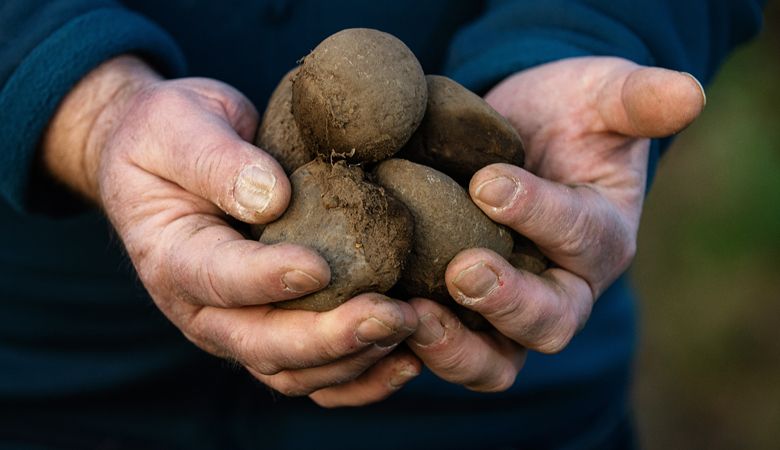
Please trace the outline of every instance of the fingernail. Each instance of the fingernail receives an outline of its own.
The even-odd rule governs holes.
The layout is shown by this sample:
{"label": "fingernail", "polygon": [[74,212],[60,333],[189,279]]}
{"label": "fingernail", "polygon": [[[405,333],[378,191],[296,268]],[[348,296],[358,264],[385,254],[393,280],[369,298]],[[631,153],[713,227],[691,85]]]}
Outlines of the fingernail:
{"label": "fingernail", "polygon": [[250,211],[261,212],[267,208],[271,201],[272,197],[272,193],[276,183],[276,177],[270,172],[259,166],[251,165],[244,168],[239,175],[234,186],[234,197],[239,204]]}
{"label": "fingernail", "polygon": [[460,303],[466,305],[473,304],[490,294],[494,289],[498,287],[498,277],[497,273],[484,263],[481,262],[461,271],[454,279],[453,283],[463,298],[458,299]]}
{"label": "fingernail", "polygon": [[702,98],[702,107],[706,106],[707,102],[707,98],[705,89],[701,83],[695,76],[690,73],[686,72],[680,72],[683,74],[691,78],[696,83],[699,88]]}
{"label": "fingernail", "polygon": [[445,336],[445,330],[440,320],[431,312],[420,317],[419,322],[420,324],[414,334],[410,338],[415,344],[422,346],[428,346],[440,341]]}
{"label": "fingernail", "polygon": [[282,282],[287,290],[294,293],[301,293],[313,291],[318,289],[323,286],[318,279],[303,271],[295,269],[285,273],[282,277]]}
{"label": "fingernail", "polygon": [[412,379],[419,375],[420,372],[409,366],[403,366],[405,367],[392,375],[389,381],[391,388],[396,389],[400,388],[407,383]]}
{"label": "fingernail", "polygon": [[383,345],[381,341],[393,335],[394,331],[392,328],[376,318],[370,317],[362,322],[358,327],[356,331],[356,336],[359,341],[363,343],[375,343],[380,346],[385,347],[393,344]]}
{"label": "fingernail", "polygon": [[495,208],[501,208],[507,206],[515,196],[519,186],[518,182],[502,176],[500,176],[481,183],[476,189],[475,192],[477,199],[486,204]]}

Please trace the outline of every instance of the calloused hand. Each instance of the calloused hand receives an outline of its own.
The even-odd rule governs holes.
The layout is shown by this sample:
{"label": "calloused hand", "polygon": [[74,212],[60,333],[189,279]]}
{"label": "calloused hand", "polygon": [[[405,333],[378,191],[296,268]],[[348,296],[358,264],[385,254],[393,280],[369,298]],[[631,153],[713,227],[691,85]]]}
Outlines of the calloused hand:
{"label": "calloused hand", "polygon": [[642,67],[621,58],[585,57],[558,61],[520,72],[504,80],[488,93],[485,99],[514,125],[526,144],[526,168],[499,163],[482,169],[472,179],[468,190],[475,203],[493,220],[506,225],[533,240],[555,265],[538,276],[512,267],[498,255],[485,249],[470,249],[459,254],[448,266],[446,277],[449,292],[458,303],[484,316],[498,331],[474,332],[463,326],[447,308],[423,298],[411,301],[420,318],[420,326],[410,339],[410,347],[439,377],[478,391],[500,391],[511,387],[524,361],[526,348],[546,353],[560,352],[585,324],[596,299],[628,267],[634,256],[647,175],[649,138],[668,136],[682,130],[699,115],[705,103],[704,92],[697,80],[688,74],[657,68]]}
{"label": "calloused hand", "polygon": [[258,114],[244,95],[222,83],[207,79],[163,80],[136,57],[117,57],[94,70],[66,96],[43,141],[43,160],[54,176],[102,206],[121,238],[143,284],[161,311],[196,345],[213,354],[240,362],[258,379],[286,395],[309,395],[322,406],[360,405],[383,399],[419,373],[420,361],[410,353],[392,350],[417,328],[417,316],[409,304],[374,294],[360,295],[335,310],[322,313],[276,309],[271,303],[294,298],[326,286],[331,273],[327,264],[314,250],[290,244],[266,245],[245,238],[227,223],[228,215],[248,223],[267,223],[283,213],[289,200],[291,185],[275,159],[247,142],[254,136]]}

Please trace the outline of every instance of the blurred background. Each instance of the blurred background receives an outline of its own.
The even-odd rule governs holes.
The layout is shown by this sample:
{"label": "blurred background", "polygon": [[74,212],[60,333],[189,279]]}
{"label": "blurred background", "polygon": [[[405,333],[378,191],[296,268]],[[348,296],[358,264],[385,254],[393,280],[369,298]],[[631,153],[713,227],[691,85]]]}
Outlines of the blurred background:
{"label": "blurred background", "polygon": [[640,232],[638,256],[631,271],[641,299],[641,337],[635,392],[638,426],[643,449],[779,449],[780,441],[780,2],[769,2],[762,36],[732,54],[708,91],[708,104],[701,118],[679,137],[659,165],[656,181],[648,197]]}

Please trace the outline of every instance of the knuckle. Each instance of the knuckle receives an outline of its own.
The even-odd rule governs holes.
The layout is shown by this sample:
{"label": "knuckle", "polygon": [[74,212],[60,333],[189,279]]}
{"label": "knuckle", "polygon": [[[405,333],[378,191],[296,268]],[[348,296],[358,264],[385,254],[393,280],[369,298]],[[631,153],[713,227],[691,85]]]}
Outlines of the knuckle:
{"label": "knuckle", "polygon": [[201,265],[198,270],[199,286],[203,286],[208,296],[215,305],[220,307],[227,308],[238,306],[224,295],[219,288],[216,278],[217,274],[216,268],[214,265],[214,259],[209,258],[206,263]]}
{"label": "knuckle", "polygon": [[517,375],[517,371],[511,368],[506,368],[500,372],[497,376],[493,377],[490,382],[474,390],[482,392],[493,393],[503,392],[511,388],[515,383]]}
{"label": "knuckle", "polygon": [[163,109],[164,110],[182,103],[186,101],[186,94],[180,89],[173,87],[169,84],[163,84],[146,89],[141,96],[141,100],[146,108],[152,111]]}
{"label": "knuckle", "polygon": [[171,111],[181,110],[189,101],[186,94],[180,89],[172,87],[168,83],[160,85],[152,86],[139,93],[135,100],[135,108],[131,109],[132,113],[142,117],[146,117],[148,123],[165,126],[170,120]]}
{"label": "knuckle", "polygon": [[[217,141],[206,145],[196,152],[192,161],[192,173],[198,174],[197,180],[199,181],[198,191],[201,196],[209,198],[216,202],[219,207],[224,210],[227,198],[229,186],[212,194],[213,191],[212,186],[221,186],[226,184],[220,170],[231,151],[229,142]],[[189,154],[181,155],[183,161],[189,158]]]}
{"label": "knuckle", "polygon": [[560,314],[558,303],[554,301],[537,301],[525,308],[519,316],[523,319],[519,321],[515,321],[518,325],[519,335],[524,336],[529,341],[529,345],[533,345],[544,339],[551,335],[551,325],[560,322]]}
{"label": "knuckle", "polygon": [[470,362],[473,356],[462,348],[454,348],[450,347],[446,349],[438,349],[441,353],[436,364],[440,371],[449,375],[453,382],[461,384],[466,384],[472,381],[475,376],[474,372],[475,368]]}
{"label": "knuckle", "polygon": [[573,319],[563,319],[552,331],[537,342],[535,349],[540,352],[546,354],[555,354],[561,352],[569,343],[577,331],[577,325]]}
{"label": "knuckle", "polygon": [[253,104],[241,94],[236,92],[235,95],[227,96],[225,108],[229,117],[233,119],[236,127],[239,131],[250,130],[256,127],[259,117],[259,113]]}
{"label": "knuckle", "polygon": [[230,342],[229,348],[233,349],[234,357],[253,370],[258,373],[265,376],[273,376],[279,374],[283,369],[270,358],[268,349],[264,346],[258,344],[258,340],[253,338],[250,331],[240,327],[231,330],[227,340]]}
{"label": "knuckle", "polygon": [[329,337],[326,335],[324,339],[319,340],[319,344],[316,349],[317,355],[321,360],[333,360],[338,359],[348,354],[357,349],[357,343],[353,335],[349,332],[336,336]]}
{"label": "knuckle", "polygon": [[298,380],[296,376],[291,372],[282,372],[273,377],[269,384],[272,388],[284,395],[290,397],[295,397],[306,396],[312,393],[315,390],[306,386]]}
{"label": "knuckle", "polygon": [[563,333],[553,333],[535,346],[537,351],[544,354],[556,354],[562,351],[568,344],[570,337]]}
{"label": "knuckle", "polygon": [[520,292],[515,292],[514,295],[506,296],[498,295],[493,297],[489,297],[483,300],[484,304],[480,312],[484,315],[494,320],[506,323],[516,322],[518,318],[522,316],[524,311],[524,304],[523,297]]}
{"label": "knuckle", "polygon": [[599,245],[599,240],[603,229],[595,218],[596,215],[586,208],[581,208],[576,212],[571,224],[562,235],[559,246],[560,251],[565,254],[571,256],[582,256],[587,250]]}
{"label": "knuckle", "polygon": [[316,404],[321,407],[327,409],[334,409],[343,405],[335,402],[332,398],[328,397],[324,397],[316,395],[310,395],[311,400]]}

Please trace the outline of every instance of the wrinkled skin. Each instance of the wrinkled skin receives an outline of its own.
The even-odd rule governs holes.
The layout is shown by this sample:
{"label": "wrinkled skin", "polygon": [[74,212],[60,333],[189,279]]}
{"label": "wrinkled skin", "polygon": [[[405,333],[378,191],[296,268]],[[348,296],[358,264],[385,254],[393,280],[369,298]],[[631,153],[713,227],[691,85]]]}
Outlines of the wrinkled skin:
{"label": "wrinkled skin", "polygon": [[446,275],[448,290],[458,303],[484,316],[495,328],[496,332],[474,332],[463,326],[449,310],[432,300],[417,298],[411,302],[420,317],[420,328],[411,336],[410,347],[439,377],[477,391],[503,391],[514,383],[529,349],[551,354],[562,350],[587,321],[596,298],[628,267],[633,258],[646,181],[650,138],[670,135],[683,129],[699,115],[705,103],[704,91],[691,75],[658,68],[646,68],[618,58],[588,57],[557,61],[517,73],[490,90],[485,100],[512,123],[526,144],[526,169],[507,164],[496,164],[483,168],[471,179],[469,190],[472,199],[490,218],[530,238],[555,265],[538,275],[515,268],[496,254],[483,249],[468,249],[451,260]]}
{"label": "wrinkled skin", "polygon": [[283,170],[272,157],[249,143],[257,126],[257,111],[243,95],[223,83],[207,79],[163,80],[139,59],[119,56],[95,69],[73,89],[60,106],[42,143],[42,159],[52,176],[100,206],[116,228],[141,281],[162,313],[193,343],[209,353],[238,362],[262,382],[286,395],[308,395],[322,406],[362,405],[383,399],[419,373],[420,363],[414,356],[393,349],[416,328],[417,318],[410,305],[375,294],[363,294],[329,312],[291,311],[272,307],[274,302],[295,298],[322,288],[331,279],[328,265],[314,250],[290,244],[267,245],[247,239],[227,223],[227,215],[251,224],[264,224],[283,214],[290,197],[290,184]]}

